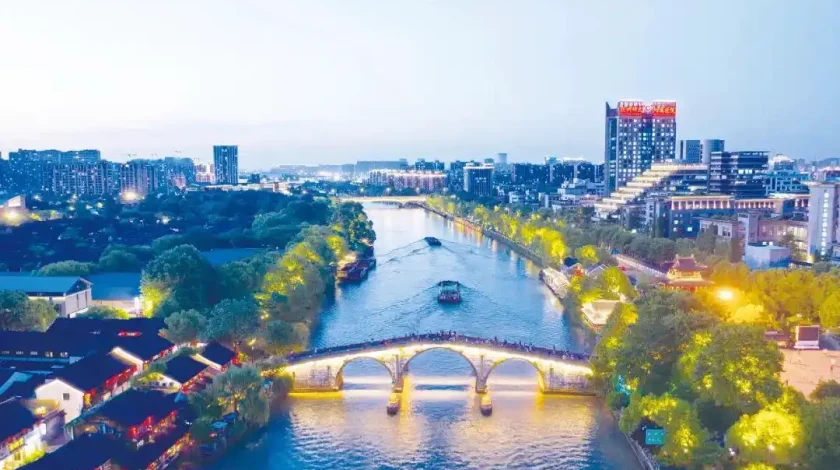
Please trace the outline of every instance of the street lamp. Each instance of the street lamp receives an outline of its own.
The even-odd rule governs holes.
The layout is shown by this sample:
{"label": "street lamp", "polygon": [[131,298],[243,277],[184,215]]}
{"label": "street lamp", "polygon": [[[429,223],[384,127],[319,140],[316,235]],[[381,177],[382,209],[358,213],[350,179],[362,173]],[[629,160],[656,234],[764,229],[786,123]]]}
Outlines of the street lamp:
{"label": "street lamp", "polygon": [[731,289],[726,288],[718,289],[716,295],[719,300],[726,302],[733,301],[735,294]]}
{"label": "street lamp", "polygon": [[122,198],[124,202],[132,203],[137,201],[140,197],[140,196],[136,191],[132,190],[125,190],[121,195]]}

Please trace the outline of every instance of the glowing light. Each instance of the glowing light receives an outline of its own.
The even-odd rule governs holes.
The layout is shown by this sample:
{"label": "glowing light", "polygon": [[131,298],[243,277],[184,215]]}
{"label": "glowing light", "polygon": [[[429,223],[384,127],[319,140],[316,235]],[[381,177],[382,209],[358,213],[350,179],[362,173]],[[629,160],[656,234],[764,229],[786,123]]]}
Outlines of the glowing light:
{"label": "glowing light", "polygon": [[4,213],[4,218],[10,223],[16,223],[21,220],[23,216],[22,215],[19,211],[15,210],[9,210]]}
{"label": "glowing light", "polygon": [[247,342],[248,346],[253,346],[256,342],[256,338],[252,338]]}
{"label": "glowing light", "polygon": [[140,196],[136,191],[132,190],[125,190],[121,195],[122,200],[129,203],[138,201],[140,198]]}
{"label": "glowing light", "polygon": [[716,295],[719,300],[723,301],[728,302],[734,299],[735,293],[730,289],[722,288],[717,290]]}

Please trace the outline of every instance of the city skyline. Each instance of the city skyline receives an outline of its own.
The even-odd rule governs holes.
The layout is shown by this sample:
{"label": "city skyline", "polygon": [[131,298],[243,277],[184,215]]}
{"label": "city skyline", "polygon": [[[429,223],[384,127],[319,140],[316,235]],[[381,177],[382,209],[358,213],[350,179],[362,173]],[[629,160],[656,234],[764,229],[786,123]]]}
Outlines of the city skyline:
{"label": "city skyline", "polygon": [[[0,41],[21,46],[0,51],[6,70],[0,92],[5,111],[0,118],[0,149],[5,157],[16,148],[101,149],[104,158],[125,162],[131,153],[140,157],[176,155],[210,161],[214,143],[231,142],[240,146],[240,167],[262,169],[280,164],[329,163],[406,158],[453,160],[483,159],[507,151],[511,162],[540,160],[546,156],[579,157],[595,162],[603,160],[603,101],[674,99],[679,109],[677,139],[723,138],[732,150],[768,150],[810,160],[840,156],[840,145],[832,137],[840,91],[830,82],[840,71],[836,61],[827,60],[840,44],[830,22],[840,9],[834,1],[811,1],[808,8],[774,0],[758,11],[748,4],[711,2],[696,6],[647,1],[649,9],[611,4],[608,9],[534,2],[525,7],[494,2],[467,2],[456,5],[355,3],[203,5],[154,3],[111,9],[105,1],[71,6],[58,2],[38,10],[22,1],[8,4],[0,21]],[[168,33],[164,35],[147,34],[151,22]]]}

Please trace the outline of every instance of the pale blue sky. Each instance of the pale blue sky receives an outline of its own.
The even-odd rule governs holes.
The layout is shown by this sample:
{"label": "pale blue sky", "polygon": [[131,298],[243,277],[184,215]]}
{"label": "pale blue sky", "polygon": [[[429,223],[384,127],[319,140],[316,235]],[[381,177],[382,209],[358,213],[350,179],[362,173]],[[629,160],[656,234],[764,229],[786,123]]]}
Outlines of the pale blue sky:
{"label": "pale blue sky", "polygon": [[535,160],[551,155],[603,160],[603,102],[625,98],[677,100],[679,138],[725,138],[729,149],[766,149],[804,158],[840,157],[840,0],[570,1],[372,1],[147,0],[143,2],[0,0],[0,148],[5,156],[14,147],[100,148],[106,157],[124,160],[127,153],[169,155],[180,149],[185,156],[210,159],[214,143],[238,143],[243,167],[264,167],[282,163],[334,163],[364,159],[416,158],[469,159],[507,151],[511,160]]}

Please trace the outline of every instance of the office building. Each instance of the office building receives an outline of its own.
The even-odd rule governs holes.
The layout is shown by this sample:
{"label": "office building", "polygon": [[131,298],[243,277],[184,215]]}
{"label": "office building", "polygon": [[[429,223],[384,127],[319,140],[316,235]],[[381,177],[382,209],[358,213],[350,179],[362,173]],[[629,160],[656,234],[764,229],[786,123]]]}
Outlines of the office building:
{"label": "office building", "polygon": [[810,254],[821,259],[833,259],[838,257],[834,254],[834,249],[838,242],[840,218],[838,212],[840,208],[840,183],[830,182],[815,182],[808,184],[810,190],[809,195],[808,228],[807,246]]}
{"label": "office building", "polygon": [[637,101],[619,101],[617,107],[613,108],[606,102],[605,127],[605,160],[608,191],[614,191],[623,186],[633,178],[651,167],[653,163],[676,159],[676,101],[658,101],[648,104]]}
{"label": "office building", "polygon": [[512,166],[511,182],[514,184],[535,185],[543,185],[548,183],[549,177],[549,167],[546,165],[526,163],[514,163]]}
{"label": "office building", "polygon": [[431,171],[440,172],[444,171],[445,167],[444,163],[438,160],[432,161],[427,161],[424,159],[418,159],[414,165],[414,169],[418,171]]}
{"label": "office building", "polygon": [[795,171],[796,170],[774,170],[767,173],[767,188],[768,194],[785,193],[808,193],[809,189],[804,183],[810,179],[808,174]]}
{"label": "office building", "polygon": [[721,139],[706,139],[702,141],[701,148],[702,158],[701,163],[708,165],[711,161],[711,154],[714,152],[721,152],[725,151],[725,141]]}
{"label": "office building", "polygon": [[234,145],[228,146],[213,146],[214,161],[215,177],[217,184],[238,184],[238,146]]}
{"label": "office building", "polygon": [[711,152],[709,167],[709,193],[716,195],[731,195],[737,198],[761,198],[766,196],[766,183],[768,164],[768,152],[762,151],[747,151],[729,152]]}
{"label": "office building", "polygon": [[685,163],[700,163],[702,159],[702,142],[699,140],[680,140],[680,148],[679,161]]}
{"label": "office building", "polygon": [[472,164],[463,167],[463,190],[468,193],[477,196],[488,197],[492,195],[493,191],[493,183],[494,167],[491,165],[478,165]]}
{"label": "office building", "polygon": [[508,157],[507,153],[497,153],[497,158],[496,158],[498,165],[505,166],[508,164]]}

